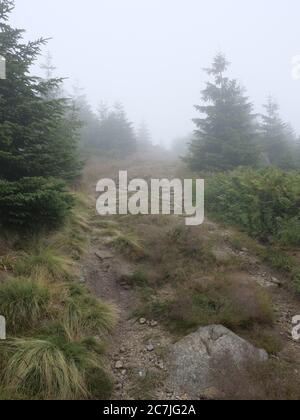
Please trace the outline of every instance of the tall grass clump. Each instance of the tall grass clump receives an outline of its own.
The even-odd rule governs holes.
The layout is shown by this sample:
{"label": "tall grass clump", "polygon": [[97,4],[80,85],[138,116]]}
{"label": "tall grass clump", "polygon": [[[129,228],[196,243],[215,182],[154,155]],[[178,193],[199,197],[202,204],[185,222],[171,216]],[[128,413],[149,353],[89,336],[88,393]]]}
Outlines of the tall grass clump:
{"label": "tall grass clump", "polygon": [[110,304],[105,303],[101,300],[94,297],[83,286],[77,285],[71,285],[66,298],[63,303],[62,322],[69,339],[77,339],[87,335],[103,337],[112,330],[116,323],[117,317],[117,310]]}
{"label": "tall grass clump", "polygon": [[18,278],[8,280],[0,285],[0,313],[6,317],[8,331],[10,334],[22,331],[32,328],[47,316],[49,307],[50,297],[50,290],[44,285],[29,279],[19,278]]}
{"label": "tall grass clump", "polygon": [[134,261],[138,261],[143,259],[146,257],[146,253],[144,249],[138,241],[134,238],[129,235],[120,234],[120,235],[115,238],[111,241],[111,246],[122,254],[126,257],[127,257]]}
{"label": "tall grass clump", "polygon": [[70,344],[68,352],[49,340],[31,338],[29,339],[15,339],[0,346],[3,354],[7,361],[3,376],[3,382],[7,389],[13,392],[18,392],[33,397],[37,397],[41,399],[65,399],[88,398],[89,392],[85,380],[83,365],[88,365],[95,367],[101,367],[95,356],[87,351],[82,355],[82,349],[74,348]]}
{"label": "tall grass clump", "polygon": [[70,258],[62,254],[59,249],[55,249],[53,245],[44,245],[40,244],[31,251],[25,254],[17,261],[14,267],[14,271],[16,275],[29,277],[33,279],[43,279],[47,281],[67,281],[74,278],[74,263]]}

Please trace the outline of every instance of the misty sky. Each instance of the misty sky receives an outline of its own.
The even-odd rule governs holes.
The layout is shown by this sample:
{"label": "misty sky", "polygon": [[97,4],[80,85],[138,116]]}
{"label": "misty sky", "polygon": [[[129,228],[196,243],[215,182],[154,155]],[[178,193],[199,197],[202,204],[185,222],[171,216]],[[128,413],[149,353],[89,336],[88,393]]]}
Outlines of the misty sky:
{"label": "misty sky", "polygon": [[267,95],[273,94],[280,104],[283,118],[290,121],[300,133],[300,118],[298,113],[300,102],[300,81],[293,80],[291,73],[291,61],[293,56],[300,55],[300,0],[98,0],[16,0],[16,8],[11,19],[14,25],[27,30],[26,38],[53,37],[45,51],[49,50],[58,69],[55,75],[69,77],[68,86],[73,86],[78,79],[94,107],[103,100],[110,102],[123,101],[131,121],[138,123],[145,118],[156,142],[163,141],[167,143],[175,137],[184,135],[193,130],[191,119],[197,115],[192,105],[200,103],[200,91],[207,77],[201,69],[208,66],[217,51],[224,51],[232,63],[230,74],[239,79],[246,88],[258,112]]}

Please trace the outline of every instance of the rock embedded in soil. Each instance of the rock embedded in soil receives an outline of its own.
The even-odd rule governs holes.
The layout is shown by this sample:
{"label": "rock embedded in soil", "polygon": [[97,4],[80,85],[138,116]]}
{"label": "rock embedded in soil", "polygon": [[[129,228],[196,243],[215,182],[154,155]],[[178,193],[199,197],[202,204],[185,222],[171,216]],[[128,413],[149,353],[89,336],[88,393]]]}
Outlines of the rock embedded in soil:
{"label": "rock embedded in soil", "polygon": [[235,368],[243,367],[247,363],[263,362],[268,360],[268,355],[264,350],[258,349],[223,326],[213,325],[212,326],[201,328],[196,332],[186,337],[172,346],[168,363],[169,373],[168,383],[170,388],[174,389],[177,394],[187,393],[191,399],[197,399],[202,391],[219,388],[218,380],[223,376],[229,378]]}
{"label": "rock embedded in soil", "polygon": [[95,253],[95,254],[99,259],[103,261],[104,260],[106,260],[114,258],[114,255],[110,252],[106,250],[101,250],[96,252]]}
{"label": "rock embedded in soil", "polygon": [[115,368],[118,369],[123,369],[124,365],[122,361],[117,361],[115,365]]}
{"label": "rock embedded in soil", "polygon": [[281,281],[274,277],[272,277],[271,280],[272,283],[280,287],[281,285],[282,287],[282,285]]}
{"label": "rock embedded in soil", "polygon": [[145,325],[147,322],[148,321],[144,318],[141,318],[139,321],[140,325]]}
{"label": "rock embedded in soil", "polygon": [[147,351],[149,352],[153,352],[155,348],[153,344],[151,343],[149,343],[146,348]]}

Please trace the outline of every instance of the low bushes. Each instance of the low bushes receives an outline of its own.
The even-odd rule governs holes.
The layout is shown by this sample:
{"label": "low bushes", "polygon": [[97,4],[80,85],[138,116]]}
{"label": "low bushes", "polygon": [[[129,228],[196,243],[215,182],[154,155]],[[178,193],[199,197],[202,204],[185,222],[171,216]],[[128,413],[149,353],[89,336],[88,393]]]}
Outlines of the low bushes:
{"label": "low bushes", "polygon": [[213,176],[207,183],[206,202],[208,210],[223,221],[241,227],[249,234],[263,240],[274,240],[284,245],[295,246],[300,245],[300,172],[291,172],[287,173],[275,168],[257,170],[241,168],[234,171]]}
{"label": "low bushes", "polygon": [[61,225],[68,214],[73,204],[73,198],[71,194],[67,192],[65,184],[59,180],[40,178],[24,178],[16,182],[11,182],[0,180],[0,223],[4,228],[19,231],[23,231],[34,232],[56,228]]}
{"label": "low bushes", "polygon": [[241,328],[246,329],[250,329],[256,325],[272,325],[274,316],[272,304],[268,295],[255,284],[244,283],[234,279],[228,280],[224,278],[212,280],[206,284],[204,283],[193,282],[189,285],[178,289],[176,298],[171,301],[168,306],[168,314],[169,324],[172,330],[176,332],[185,334],[200,326],[205,326],[213,324],[221,324],[232,330],[236,331]]}

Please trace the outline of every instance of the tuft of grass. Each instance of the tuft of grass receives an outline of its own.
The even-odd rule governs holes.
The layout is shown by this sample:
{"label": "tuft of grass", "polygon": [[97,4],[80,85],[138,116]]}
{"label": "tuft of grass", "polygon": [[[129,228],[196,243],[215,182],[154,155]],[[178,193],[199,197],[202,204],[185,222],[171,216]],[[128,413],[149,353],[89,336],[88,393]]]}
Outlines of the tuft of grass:
{"label": "tuft of grass", "polygon": [[98,216],[96,216],[93,221],[93,223],[92,223],[94,227],[102,229],[118,229],[119,225],[115,222],[110,220],[104,220]]}
{"label": "tuft of grass", "polygon": [[94,367],[87,370],[86,378],[87,386],[89,393],[92,397],[92,399],[103,400],[110,400],[113,390],[113,383],[111,378],[107,372],[103,369]]}
{"label": "tuft of grass", "polygon": [[17,258],[15,255],[9,254],[8,255],[2,256],[0,258],[0,271],[7,271],[5,272],[13,271]]}
{"label": "tuft of grass", "polygon": [[144,317],[148,319],[158,319],[165,320],[167,323],[168,318],[168,314],[170,310],[170,302],[160,299],[156,296],[151,295],[147,294],[142,302],[132,313],[132,317],[137,318]]}
{"label": "tuft of grass", "polygon": [[136,239],[132,238],[127,235],[121,234],[115,238],[110,242],[111,246],[125,256],[131,259],[132,260],[137,261],[142,259],[146,257],[146,254],[144,248],[140,245]]}
{"label": "tuft of grass", "polygon": [[71,339],[77,339],[87,335],[91,335],[103,337],[113,329],[117,320],[117,310],[113,305],[105,303],[101,300],[94,297],[83,286],[77,285],[71,285],[67,297],[63,303],[63,311],[61,317],[67,336]]}
{"label": "tuft of grass", "polygon": [[123,276],[121,280],[122,282],[126,282],[129,286],[136,288],[146,288],[149,286],[149,282],[147,274],[143,271],[139,270],[140,271],[137,271],[132,274]]}
{"label": "tuft of grass", "polygon": [[[299,375],[297,371],[290,363],[273,359],[263,363],[250,362],[237,365],[230,357],[226,357],[216,362],[216,366],[212,366],[211,373],[212,379],[215,383],[218,390],[224,395],[224,399],[229,400],[262,400],[266,401],[291,400],[299,400],[300,396],[300,384]],[[226,370],[219,367],[226,366]]]}
{"label": "tuft of grass", "polygon": [[29,277],[35,280],[42,279],[51,282],[60,281],[60,282],[72,280],[75,274],[74,269],[74,262],[57,250],[52,245],[44,247],[40,245],[30,253],[28,253],[21,257],[15,264],[14,271],[17,276],[24,276]]}
{"label": "tuft of grass", "polygon": [[3,377],[3,382],[8,391],[16,392],[27,395],[31,397],[37,396],[42,399],[64,399],[62,400],[89,398],[89,391],[85,376],[87,367],[92,368],[103,369],[96,354],[90,351],[83,345],[79,343],[65,343],[60,345],[50,340],[29,338],[31,339],[15,339],[0,345],[0,349],[7,361]]}
{"label": "tuft of grass", "polygon": [[162,379],[162,375],[150,370],[146,374],[144,377],[137,379],[131,390],[132,397],[136,400],[156,400],[157,396],[156,392],[161,384]]}
{"label": "tuft of grass", "polygon": [[265,350],[269,355],[278,355],[282,351],[283,345],[282,339],[279,334],[279,333],[271,329],[266,328],[264,327],[256,326],[250,331],[242,331],[240,336],[243,336],[249,341],[253,343],[257,348],[261,348]]}
{"label": "tuft of grass", "polygon": [[26,396],[9,391],[8,390],[1,387],[0,388],[0,401],[24,401],[26,398]]}
{"label": "tuft of grass", "polygon": [[37,325],[42,320],[47,316],[49,307],[50,295],[49,289],[44,285],[29,279],[19,278],[11,279],[0,285],[0,313],[6,317],[7,321],[8,333],[14,333],[30,329]]}

